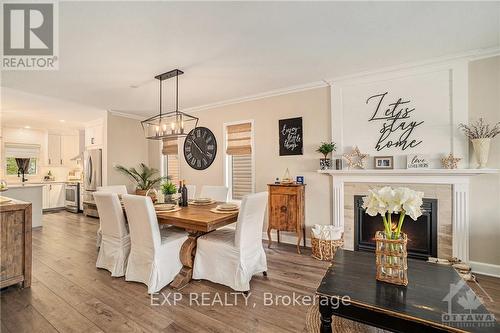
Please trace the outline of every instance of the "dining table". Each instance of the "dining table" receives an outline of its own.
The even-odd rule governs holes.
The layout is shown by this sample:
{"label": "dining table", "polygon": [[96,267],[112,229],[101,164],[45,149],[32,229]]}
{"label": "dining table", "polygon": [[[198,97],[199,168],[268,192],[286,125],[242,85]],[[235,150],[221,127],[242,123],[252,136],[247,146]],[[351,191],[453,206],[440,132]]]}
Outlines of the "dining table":
{"label": "dining table", "polygon": [[193,266],[196,250],[197,238],[203,235],[230,224],[236,222],[238,218],[238,210],[231,212],[221,212],[215,213],[211,211],[221,203],[217,202],[203,205],[197,204],[190,204],[177,210],[171,212],[158,210],[156,212],[159,225],[170,225],[184,229],[188,232],[188,239],[183,243],[179,254],[181,262],[183,266],[170,285],[172,288],[179,289],[187,285],[192,279]]}

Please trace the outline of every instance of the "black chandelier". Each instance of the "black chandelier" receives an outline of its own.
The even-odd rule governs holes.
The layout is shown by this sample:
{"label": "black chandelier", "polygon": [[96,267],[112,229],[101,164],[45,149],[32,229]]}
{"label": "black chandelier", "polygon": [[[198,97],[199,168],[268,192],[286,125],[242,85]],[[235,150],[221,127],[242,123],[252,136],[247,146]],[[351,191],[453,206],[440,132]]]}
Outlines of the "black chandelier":
{"label": "black chandelier", "polygon": [[[180,111],[178,107],[178,76],[185,73],[177,68],[168,72],[155,76],[155,79],[159,79],[159,114],[142,121],[141,124],[143,128],[146,139],[157,140],[173,140],[178,138],[187,136],[190,131],[197,126],[199,118],[190,115]],[[175,87],[175,110],[169,112],[163,113],[162,108],[162,81],[175,77],[176,80]]]}

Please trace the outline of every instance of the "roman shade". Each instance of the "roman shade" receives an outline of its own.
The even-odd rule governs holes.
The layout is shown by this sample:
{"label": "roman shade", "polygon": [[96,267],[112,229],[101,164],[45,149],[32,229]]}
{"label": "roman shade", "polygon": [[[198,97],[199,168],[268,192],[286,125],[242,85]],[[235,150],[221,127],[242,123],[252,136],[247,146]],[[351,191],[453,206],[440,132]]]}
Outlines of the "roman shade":
{"label": "roman shade", "polygon": [[162,154],[165,155],[178,155],[178,139],[176,138],[165,138],[161,141],[163,141]]}
{"label": "roman shade", "polygon": [[40,146],[31,144],[16,144],[6,143],[5,148],[5,157],[22,158],[39,158],[40,154]]}
{"label": "roman shade", "polygon": [[252,134],[252,123],[241,123],[234,125],[229,125],[226,127],[227,141],[227,146],[226,153],[229,155],[250,155],[252,151],[251,132]]}

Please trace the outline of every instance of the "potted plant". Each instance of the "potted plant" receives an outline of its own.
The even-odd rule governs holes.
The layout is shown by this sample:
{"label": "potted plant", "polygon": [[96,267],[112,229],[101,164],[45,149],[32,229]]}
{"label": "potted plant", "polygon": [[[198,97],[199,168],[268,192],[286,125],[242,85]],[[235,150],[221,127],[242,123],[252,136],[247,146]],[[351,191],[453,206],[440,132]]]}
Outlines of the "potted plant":
{"label": "potted plant", "polygon": [[459,124],[459,127],[470,140],[474,148],[475,157],[479,168],[485,168],[488,160],[491,139],[497,136],[500,132],[500,122],[490,127],[490,124],[485,124],[483,118],[480,118],[478,121],[468,126],[464,124]]}
{"label": "potted plant", "polygon": [[158,176],[158,170],[154,168],[149,167],[143,163],[141,163],[138,170],[134,167],[129,168],[119,165],[115,167],[116,170],[131,178],[136,184],[136,189],[135,193],[138,195],[145,195],[149,190],[153,188],[163,180],[167,179],[167,177]]}
{"label": "potted plant", "polygon": [[332,166],[331,159],[328,159],[328,154],[329,154],[334,151],[336,151],[336,144],[332,142],[328,143],[329,142],[322,142],[321,144],[316,151],[324,155],[324,158],[320,159],[320,169],[322,170],[326,170],[331,168]]}
{"label": "potted plant", "polygon": [[[402,230],[403,225],[406,215],[415,221],[422,215],[421,209],[423,202],[423,192],[419,192],[406,188],[398,188],[384,187],[378,190],[376,189],[369,191],[369,195],[363,198],[363,207],[368,215],[373,216],[380,214],[382,218],[384,229],[383,231],[377,231],[375,235],[376,247],[376,279],[382,281],[405,286],[408,284],[407,271],[407,237]],[[397,223],[392,221],[393,214],[398,215]]]}
{"label": "potted plant", "polygon": [[177,193],[177,189],[176,185],[171,182],[172,181],[168,180],[161,185],[161,191],[164,196],[164,202],[167,203],[175,203],[175,200],[173,199],[173,195]]}

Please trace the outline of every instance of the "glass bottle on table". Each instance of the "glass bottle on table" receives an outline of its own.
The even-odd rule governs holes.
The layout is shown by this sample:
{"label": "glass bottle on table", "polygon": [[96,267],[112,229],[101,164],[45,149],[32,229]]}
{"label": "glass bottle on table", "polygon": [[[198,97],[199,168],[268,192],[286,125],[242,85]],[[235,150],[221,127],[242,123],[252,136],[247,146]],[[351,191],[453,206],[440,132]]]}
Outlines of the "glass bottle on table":
{"label": "glass bottle on table", "polygon": [[182,179],[180,182],[179,180],[178,196],[178,205],[182,207],[183,206],[182,197],[182,190],[183,184]]}
{"label": "glass bottle on table", "polygon": [[184,207],[187,207],[188,205],[188,191],[187,189],[185,180],[183,180],[182,193],[181,191],[182,202]]}

